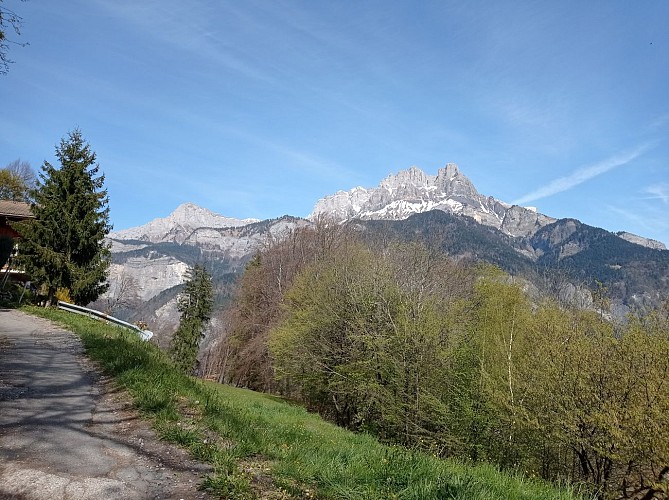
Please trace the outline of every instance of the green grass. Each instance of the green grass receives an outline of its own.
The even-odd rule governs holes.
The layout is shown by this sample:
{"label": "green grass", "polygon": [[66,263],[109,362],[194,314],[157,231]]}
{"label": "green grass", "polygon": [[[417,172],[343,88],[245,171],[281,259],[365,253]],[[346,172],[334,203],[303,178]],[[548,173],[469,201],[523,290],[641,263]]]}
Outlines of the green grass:
{"label": "green grass", "polygon": [[224,498],[236,499],[259,498],[382,499],[568,499],[577,497],[576,491],[566,488],[560,490],[546,483],[519,475],[503,473],[488,465],[469,465],[383,444],[370,436],[350,432],[323,421],[320,417],[272,396],[195,379],[178,373],[164,353],[150,343],[142,342],[131,332],[61,311],[30,307],[24,311],[54,320],[80,336],[89,356],[130,393],[137,408],[152,421],[155,429],[162,438],[186,447],[195,458],[213,464],[214,472],[203,482],[203,487]]}

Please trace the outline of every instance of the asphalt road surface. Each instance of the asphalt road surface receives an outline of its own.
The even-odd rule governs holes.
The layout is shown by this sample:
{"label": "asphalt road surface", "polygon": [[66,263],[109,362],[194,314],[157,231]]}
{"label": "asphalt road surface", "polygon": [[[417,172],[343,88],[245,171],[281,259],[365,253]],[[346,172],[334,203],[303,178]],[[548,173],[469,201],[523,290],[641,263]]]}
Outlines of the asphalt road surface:
{"label": "asphalt road surface", "polygon": [[185,499],[209,498],[206,494],[197,490],[197,486],[209,470],[208,466],[192,461],[184,451],[159,441],[145,422],[139,419],[123,393],[115,390],[82,354],[82,347],[77,337],[47,321],[17,311],[0,309],[0,499],[52,500],[107,499]]}

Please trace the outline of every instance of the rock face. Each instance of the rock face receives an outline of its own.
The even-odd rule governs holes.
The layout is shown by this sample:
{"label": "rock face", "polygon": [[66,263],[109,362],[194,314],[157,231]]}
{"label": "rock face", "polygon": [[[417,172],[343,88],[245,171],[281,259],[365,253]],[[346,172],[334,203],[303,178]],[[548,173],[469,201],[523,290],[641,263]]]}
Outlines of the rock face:
{"label": "rock face", "polygon": [[122,263],[118,262],[111,265],[109,272],[111,286],[109,291],[116,294],[118,286],[114,286],[124,274],[133,278],[138,285],[137,290],[138,299],[145,301],[150,299],[165,290],[183,283],[189,267],[186,263],[172,256],[162,254],[151,250],[147,256],[136,256],[123,259]]}
{"label": "rock face", "polygon": [[112,246],[113,262],[110,271],[111,279],[124,273],[135,279],[141,287],[140,298],[146,301],[166,290],[184,282],[188,268],[197,261],[208,261],[214,263],[219,273],[234,272],[242,266],[247,258],[269,239],[277,239],[301,226],[309,224],[306,220],[287,216],[282,218],[259,222],[255,219],[239,220],[225,217],[190,203],[179,206],[169,217],[156,219],[142,226],[112,233],[108,236]]}
{"label": "rock face", "polygon": [[666,250],[667,248],[665,244],[656,240],[642,237],[628,232],[620,231],[615,234],[624,240],[653,249],[658,250]]}
{"label": "rock face", "polygon": [[[189,268],[196,263],[205,263],[212,274],[215,283],[242,269],[248,259],[263,245],[270,240],[283,238],[296,228],[311,224],[307,220],[287,216],[265,221],[250,219],[240,220],[225,217],[189,203],[180,206],[166,218],[161,218],[139,227],[112,233],[108,236],[112,246],[112,263],[109,276],[110,286],[109,294],[118,293],[120,281],[130,278],[135,285],[137,297],[144,305],[124,318],[132,321],[141,320],[146,321],[157,336],[157,340],[163,345],[178,323],[179,317],[176,301],[179,288],[186,280]],[[103,301],[109,297],[103,296]]]}
{"label": "rock face", "polygon": [[428,175],[415,166],[384,179],[378,187],[369,189],[358,187],[348,191],[340,191],[317,202],[310,216],[311,220],[322,214],[343,221],[357,218],[365,220],[402,220],[413,214],[426,212],[434,209],[471,217],[482,224],[496,228],[513,237],[533,235],[540,228],[556,220],[539,213],[532,209],[507,204],[494,198],[481,195],[467,177],[463,175],[455,164],[449,164],[438,171],[436,176]]}

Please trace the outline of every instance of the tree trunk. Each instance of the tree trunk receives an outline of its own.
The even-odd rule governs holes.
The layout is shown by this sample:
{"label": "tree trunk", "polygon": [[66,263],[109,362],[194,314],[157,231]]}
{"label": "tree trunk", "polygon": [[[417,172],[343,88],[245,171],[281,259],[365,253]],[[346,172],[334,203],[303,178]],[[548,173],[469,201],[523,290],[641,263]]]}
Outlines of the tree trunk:
{"label": "tree trunk", "polygon": [[51,307],[55,305],[57,305],[57,300],[55,297],[56,289],[53,287],[49,287],[48,290],[47,300],[45,306],[46,307]]}

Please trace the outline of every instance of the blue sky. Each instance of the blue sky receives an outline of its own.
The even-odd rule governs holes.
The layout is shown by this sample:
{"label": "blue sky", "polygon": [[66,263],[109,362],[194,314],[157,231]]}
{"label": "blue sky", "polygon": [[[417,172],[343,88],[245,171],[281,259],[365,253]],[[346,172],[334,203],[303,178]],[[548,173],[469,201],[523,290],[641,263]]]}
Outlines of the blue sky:
{"label": "blue sky", "polygon": [[109,191],[112,222],[116,230],[132,227],[166,214],[188,200],[227,216],[269,218],[286,214],[306,216],[320,197],[357,186],[374,187],[387,175],[415,165],[432,174],[449,162],[457,163],[481,193],[536,208],[552,217],[572,217],[613,231],[626,230],[669,243],[669,2],[662,0],[635,2],[613,0],[480,2],[420,1],[273,1],[75,0],[66,1],[4,0],[3,5],[24,16],[22,40],[31,45],[11,48],[11,71],[0,79],[0,167],[20,157],[38,169],[45,159],[54,163],[54,146],[71,130],[78,126],[97,154]]}

